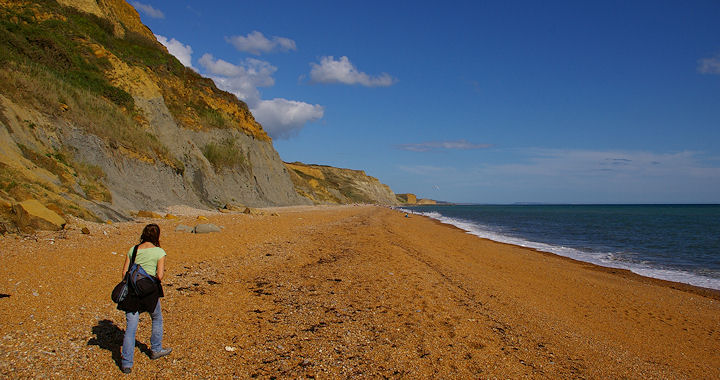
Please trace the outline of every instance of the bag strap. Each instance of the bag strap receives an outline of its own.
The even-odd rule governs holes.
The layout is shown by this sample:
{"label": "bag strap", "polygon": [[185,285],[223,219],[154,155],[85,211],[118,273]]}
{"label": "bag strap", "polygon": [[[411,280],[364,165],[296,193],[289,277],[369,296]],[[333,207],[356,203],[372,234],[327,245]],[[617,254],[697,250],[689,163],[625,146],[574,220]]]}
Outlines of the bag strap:
{"label": "bag strap", "polygon": [[[129,265],[128,274],[130,273],[130,267],[132,267],[135,261],[135,259],[139,245],[139,244],[135,246],[134,245],[131,261]],[[160,282],[153,276],[151,276],[147,274],[145,275],[152,280],[152,282],[156,283]],[[141,268],[143,267],[139,265],[139,267],[144,271],[141,273],[147,273]]]}
{"label": "bag strap", "polygon": [[129,266],[132,266],[134,264],[135,260],[139,245],[135,245],[137,246],[134,246],[132,255],[131,260]]}

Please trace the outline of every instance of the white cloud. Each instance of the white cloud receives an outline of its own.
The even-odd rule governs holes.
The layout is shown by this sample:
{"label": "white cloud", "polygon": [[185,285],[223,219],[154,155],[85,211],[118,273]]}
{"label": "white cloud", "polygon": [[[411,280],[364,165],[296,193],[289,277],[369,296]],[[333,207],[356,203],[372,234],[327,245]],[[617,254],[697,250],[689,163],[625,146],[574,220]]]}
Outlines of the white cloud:
{"label": "white cloud", "polygon": [[287,138],[293,136],[303,128],[306,123],[316,121],[322,118],[324,114],[324,108],[317,104],[313,105],[307,103],[279,98],[275,98],[271,100],[261,100],[250,109],[256,118],[273,138]]}
{"label": "white cloud", "polygon": [[385,72],[377,76],[372,76],[360,71],[350,62],[348,57],[343,56],[336,60],[331,56],[323,56],[319,64],[310,62],[311,68],[310,76],[311,82],[318,83],[338,83],[351,85],[358,84],[369,87],[385,87],[393,85],[397,80]]}
{"label": "white cloud", "polygon": [[720,53],[714,57],[710,58],[706,58],[698,60],[698,67],[697,69],[699,73],[706,74],[720,74]]}
{"label": "white cloud", "polygon": [[489,148],[493,145],[487,144],[477,144],[471,143],[465,140],[459,140],[455,141],[434,141],[419,143],[398,145],[398,149],[417,152],[425,152],[438,149],[455,150],[461,150],[484,149]]}
{"label": "white cloud", "polygon": [[[280,98],[275,98],[271,100],[263,100],[258,88],[273,86],[275,82],[273,75],[278,69],[269,62],[253,58],[247,58],[238,64],[234,64],[221,59],[217,59],[210,54],[205,53],[198,61],[206,71],[206,75],[213,79],[218,88],[228,91],[247,103],[256,120],[261,123],[268,134],[274,138],[288,138],[298,133],[306,123],[316,121],[322,118],[325,111],[321,105]],[[245,37],[233,37],[233,44],[240,50],[255,52],[266,52],[274,50],[295,50],[295,42],[289,39],[274,36],[271,42],[259,32],[254,32]],[[159,42],[184,65],[192,68],[192,55],[193,51],[190,45],[186,45],[173,38],[169,40],[165,37],[160,35],[155,35]]]}
{"label": "white cloud", "polygon": [[199,62],[210,74],[209,76],[214,79],[218,87],[224,90],[231,92],[250,105],[257,103],[260,99],[260,95],[258,87],[264,87],[273,86],[275,82],[272,76],[278,69],[268,62],[251,58],[247,58],[238,65],[230,63],[221,59],[216,59],[210,54],[205,54],[200,58]]}
{"label": "white cloud", "polygon": [[274,138],[287,138],[296,134],[306,123],[316,121],[323,117],[324,113],[323,107],[317,104],[313,105],[308,103],[280,98],[269,100],[263,100],[257,87],[266,87],[274,85],[273,74],[278,70],[268,62],[252,58],[248,58],[236,65],[220,59],[216,59],[210,54],[204,54],[198,62],[208,71],[218,87],[234,94],[240,99],[246,102],[256,119],[261,123],[268,134]]}
{"label": "white cloud", "polygon": [[155,8],[148,4],[141,3],[136,1],[131,2],[132,6],[146,15],[152,18],[164,19],[165,17],[163,12]]}
{"label": "white cloud", "polygon": [[283,37],[273,36],[270,40],[258,31],[254,31],[245,36],[236,36],[226,37],[226,41],[232,44],[237,50],[253,54],[258,55],[275,51],[284,51],[297,50],[295,42],[291,39]]}
{"label": "white cloud", "polygon": [[168,49],[169,53],[176,57],[181,63],[187,67],[192,68],[192,55],[193,51],[190,45],[186,45],[177,40],[173,38],[169,40],[165,37],[160,35],[155,35],[158,41]]}

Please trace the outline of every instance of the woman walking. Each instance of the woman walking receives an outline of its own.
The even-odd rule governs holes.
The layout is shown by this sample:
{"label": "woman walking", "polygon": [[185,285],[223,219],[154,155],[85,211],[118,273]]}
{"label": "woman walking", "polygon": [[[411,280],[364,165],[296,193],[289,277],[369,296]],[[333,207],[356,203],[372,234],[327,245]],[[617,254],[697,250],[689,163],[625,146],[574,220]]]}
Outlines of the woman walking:
{"label": "woman walking", "polygon": [[[173,350],[162,347],[163,327],[163,320],[160,302],[159,298],[164,296],[161,284],[164,274],[166,252],[161,248],[159,243],[160,229],[157,224],[149,224],[143,229],[135,255],[135,263],[139,264],[147,274],[156,278],[156,284],[146,295],[138,296],[131,291],[126,299],[118,304],[118,309],[126,312],[126,326],[122,349],[121,369],[123,373],[130,373],[133,365],[136,332],[138,326],[140,313],[145,312],[150,313],[152,321],[151,346],[151,359],[157,359],[167,355]],[[122,272],[124,278],[130,266],[135,247],[131,247],[125,259]]]}

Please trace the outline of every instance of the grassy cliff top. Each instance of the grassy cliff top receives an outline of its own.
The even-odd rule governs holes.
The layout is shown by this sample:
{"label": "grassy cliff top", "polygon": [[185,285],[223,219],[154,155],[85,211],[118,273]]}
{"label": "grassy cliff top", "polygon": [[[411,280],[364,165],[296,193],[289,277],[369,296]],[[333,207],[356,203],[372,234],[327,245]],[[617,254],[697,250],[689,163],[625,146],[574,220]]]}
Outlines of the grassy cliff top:
{"label": "grassy cliff top", "polygon": [[[262,140],[270,140],[260,124],[255,121],[246,104],[227,92],[218,89],[212,81],[185,67],[158,42],[149,30],[141,24],[137,12],[124,1],[108,0],[96,3],[96,8],[83,7],[87,1],[63,0],[65,6],[50,0],[0,2],[0,76],[11,79],[0,82],[0,92],[51,114],[75,108],[84,113],[91,112],[99,107],[104,108],[101,113],[116,113],[122,121],[120,128],[126,130],[126,136],[118,136],[101,122],[90,120],[84,123],[78,116],[72,121],[87,128],[92,133],[130,148],[149,145],[158,154],[163,150],[141,133],[147,123],[144,113],[135,104],[135,97],[148,98],[162,97],[179,126],[199,130],[213,128],[234,128]],[[32,90],[18,92],[18,87]],[[84,103],[105,103],[92,106]],[[100,125],[94,128],[90,124]]]}

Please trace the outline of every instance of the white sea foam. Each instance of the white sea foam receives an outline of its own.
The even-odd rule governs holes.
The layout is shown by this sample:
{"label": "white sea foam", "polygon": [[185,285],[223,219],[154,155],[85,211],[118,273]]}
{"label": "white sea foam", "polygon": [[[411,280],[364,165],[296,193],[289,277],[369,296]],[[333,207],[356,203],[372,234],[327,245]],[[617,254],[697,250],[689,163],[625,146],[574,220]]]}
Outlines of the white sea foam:
{"label": "white sea foam", "polygon": [[606,267],[630,270],[635,273],[643,276],[688,284],[696,286],[720,290],[720,279],[700,275],[691,272],[679,270],[658,268],[647,262],[637,263],[618,260],[612,252],[588,252],[572,248],[531,241],[494,232],[488,227],[472,221],[448,217],[434,211],[426,212],[421,212],[405,209],[400,209],[405,212],[422,215],[435,219],[443,223],[452,225],[464,230],[473,235],[498,242],[535,249],[539,251],[547,252]]}

